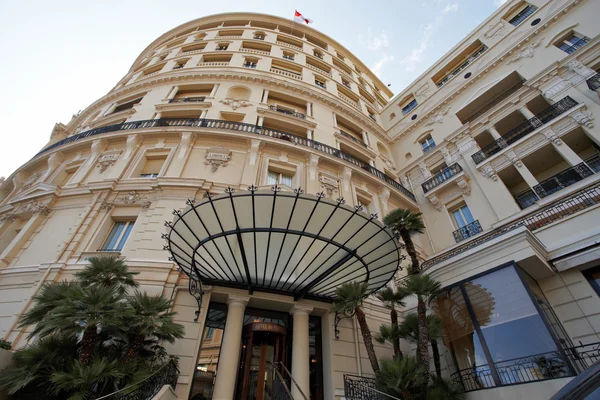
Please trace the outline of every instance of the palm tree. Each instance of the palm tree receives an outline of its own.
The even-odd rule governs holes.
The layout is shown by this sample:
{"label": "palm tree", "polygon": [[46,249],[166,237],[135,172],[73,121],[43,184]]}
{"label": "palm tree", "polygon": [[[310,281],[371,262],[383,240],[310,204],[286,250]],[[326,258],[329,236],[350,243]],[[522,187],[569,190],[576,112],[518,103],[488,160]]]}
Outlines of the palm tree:
{"label": "palm tree", "polygon": [[[441,379],[441,363],[438,342],[438,340],[442,338],[442,323],[440,318],[434,314],[429,314],[427,317],[427,325],[429,341],[432,347],[433,357],[437,377]],[[405,316],[404,319],[400,325],[398,335],[403,338],[413,341],[417,343],[419,338],[418,329],[418,316],[414,312]]]}
{"label": "palm tree", "polygon": [[69,293],[76,283],[64,281],[62,282],[58,282],[44,283],[37,294],[33,298],[33,304],[29,310],[22,316],[19,322],[19,328],[37,324],[41,321],[57,307],[62,304],[69,297]]}
{"label": "palm tree", "polygon": [[418,275],[411,275],[404,281],[404,286],[397,291],[407,295],[415,295],[417,299],[418,338],[417,343],[417,356],[420,362],[423,364],[424,370],[428,375],[429,371],[429,338],[426,313],[427,307],[425,301],[426,298],[430,300],[439,292],[441,287],[440,283],[432,279],[430,276],[417,274]]}
{"label": "palm tree", "polygon": [[427,400],[462,400],[466,397],[460,385],[454,381],[440,378],[435,378],[432,382],[428,389]]}
{"label": "palm tree", "polygon": [[140,350],[149,337],[151,342],[165,342],[173,343],[177,338],[182,338],[184,334],[184,330],[182,325],[174,323],[173,318],[176,313],[170,310],[173,302],[161,296],[151,296],[144,292],[136,292],[128,301],[129,312],[126,323],[129,328],[129,346],[126,356],[128,360],[134,359],[138,354]]}
{"label": "palm tree", "polygon": [[380,370],[377,358],[374,349],[371,332],[366,321],[366,317],[361,307],[367,291],[368,283],[349,282],[339,286],[336,290],[336,299],[330,312],[339,312],[350,309],[354,311],[359,324],[366,349],[373,371],[377,374]]}
{"label": "palm tree", "polygon": [[411,265],[410,274],[418,274],[420,270],[419,267],[419,262],[414,244],[412,240],[412,235],[417,234],[423,234],[425,227],[422,217],[422,213],[418,212],[414,212],[404,209],[396,209],[385,216],[383,221],[386,225],[390,226],[393,231],[399,234],[403,241],[407,252],[411,260]]}
{"label": "palm tree", "polygon": [[405,357],[401,359],[399,358],[381,360],[381,371],[377,374],[376,381],[379,390],[389,395],[405,400],[411,400],[420,398],[424,387],[426,387],[427,383],[426,375],[424,373],[423,367],[415,358],[409,357]]}
{"label": "palm tree", "polygon": [[130,272],[123,259],[115,255],[99,257],[91,257],[87,260],[91,263],[85,269],[76,273],[75,276],[84,286],[101,285],[106,287],[111,286],[118,286],[123,292],[130,288],[136,288],[140,285],[133,279],[139,272]]}
{"label": "palm tree", "polygon": [[[398,331],[398,314],[395,308],[396,305],[405,306],[405,304],[402,300],[403,298],[402,293],[395,292],[394,290],[389,287],[387,287],[376,294],[376,298],[382,302],[386,307],[390,309],[391,331]],[[393,346],[394,352],[395,357],[402,357],[402,353],[400,347],[400,340],[399,336],[388,336],[388,338],[392,339],[391,342]],[[380,334],[384,334],[381,331]]]}

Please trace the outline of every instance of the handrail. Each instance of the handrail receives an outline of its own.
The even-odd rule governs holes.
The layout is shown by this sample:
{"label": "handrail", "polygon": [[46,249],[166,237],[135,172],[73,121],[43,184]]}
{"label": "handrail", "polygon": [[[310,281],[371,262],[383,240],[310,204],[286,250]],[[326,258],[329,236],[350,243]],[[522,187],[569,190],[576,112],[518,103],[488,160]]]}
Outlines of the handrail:
{"label": "handrail", "polygon": [[338,149],[310,139],[279,130],[246,123],[213,119],[191,118],[161,118],[159,119],[132,121],[96,128],[70,136],[47,147],[38,152],[34,157],[66,144],[100,134],[125,130],[174,127],[191,127],[229,130],[260,135],[288,141],[298,145],[309,147],[351,163],[384,181],[394,187],[415,202],[415,196],[401,184],[381,171],[347,153]]}
{"label": "handrail", "polygon": [[273,366],[273,368],[276,376],[280,377],[282,383],[286,391],[290,396],[290,399],[292,399],[290,390],[289,389],[285,383],[285,381],[283,377],[279,371],[276,367],[281,366],[290,378],[292,383],[295,385],[301,395],[304,399],[305,400],[309,400],[309,399],[305,394],[298,384],[293,376],[290,372],[282,362],[270,362]]}
{"label": "handrail", "polygon": [[375,388],[376,382],[374,378],[373,378],[350,374],[344,374],[344,395],[347,400],[369,400],[376,399],[381,400],[381,397],[377,395],[382,395],[389,399],[396,400],[402,400],[383,392]]}
{"label": "handrail", "polygon": [[168,367],[175,368],[178,372],[178,369],[173,359],[164,364],[152,374],[144,379],[132,384],[125,387],[119,390],[104,396],[94,399],[99,400],[108,399],[108,398],[123,392],[134,387],[138,386],[142,383],[148,381],[153,378],[157,376],[159,372]]}

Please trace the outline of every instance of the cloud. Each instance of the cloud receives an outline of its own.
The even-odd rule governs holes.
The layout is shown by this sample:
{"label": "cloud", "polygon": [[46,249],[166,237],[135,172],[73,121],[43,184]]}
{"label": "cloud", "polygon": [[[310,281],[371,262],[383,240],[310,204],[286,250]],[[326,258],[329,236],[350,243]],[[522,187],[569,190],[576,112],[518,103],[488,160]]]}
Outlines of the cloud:
{"label": "cloud", "polygon": [[368,30],[368,34],[367,39],[359,35],[359,40],[362,45],[372,52],[376,52],[389,47],[389,39],[387,34],[384,30],[378,35],[374,36],[370,27]]}
{"label": "cloud", "polygon": [[[452,3],[447,3],[441,12],[444,14],[448,13],[449,12],[455,12],[458,10],[459,6],[460,5],[456,2]],[[494,1],[498,1],[500,0],[496,0]],[[503,0],[505,1],[507,0]]]}
{"label": "cloud", "polygon": [[394,56],[393,55],[389,55],[386,53],[382,53],[380,59],[370,68],[373,73],[378,77],[380,77],[383,66],[389,62],[394,60]]}
{"label": "cloud", "polygon": [[429,24],[422,28],[422,35],[417,47],[413,48],[409,54],[400,61],[400,64],[404,65],[407,71],[413,71],[417,68],[415,67],[422,62],[423,55],[426,50],[432,45],[432,38],[440,24],[443,18],[438,16],[434,22]]}
{"label": "cloud", "polygon": [[507,2],[507,0],[495,0],[493,1],[495,6],[498,7],[502,6],[503,4]]}

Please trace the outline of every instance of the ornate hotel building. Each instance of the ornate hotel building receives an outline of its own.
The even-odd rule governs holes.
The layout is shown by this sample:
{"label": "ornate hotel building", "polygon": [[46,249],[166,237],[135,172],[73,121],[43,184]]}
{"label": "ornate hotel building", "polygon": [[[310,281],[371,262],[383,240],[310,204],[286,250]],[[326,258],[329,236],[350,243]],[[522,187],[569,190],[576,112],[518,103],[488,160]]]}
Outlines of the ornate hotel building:
{"label": "ornate hotel building", "polygon": [[[179,360],[180,374],[175,392],[179,399],[269,399],[286,381],[295,399],[357,398],[350,392],[373,376],[355,317],[329,312],[336,287],[348,281],[366,282],[370,291],[400,284],[405,274],[404,250],[380,219],[397,207],[423,213],[426,232],[414,238],[424,271],[442,283],[444,291],[431,306],[443,319],[442,373],[462,385],[469,399],[547,399],[600,356],[600,122],[600,49],[600,2],[591,0],[509,0],[397,96],[359,60],[335,40],[313,29],[279,17],[244,12],[207,16],[176,27],[150,43],[112,90],[65,123],[55,125],[47,145],[0,184],[0,336],[20,347],[27,344],[27,333],[18,328],[18,320],[43,283],[68,279],[96,254],[119,254],[138,275],[141,289],[174,299],[177,321],[185,326],[185,337],[168,348]],[[372,332],[389,321],[389,312],[371,296],[364,305]],[[375,344],[378,357],[391,357],[391,347]],[[402,342],[404,353],[414,352],[414,343]],[[413,313],[415,305],[410,303],[399,314]]]}

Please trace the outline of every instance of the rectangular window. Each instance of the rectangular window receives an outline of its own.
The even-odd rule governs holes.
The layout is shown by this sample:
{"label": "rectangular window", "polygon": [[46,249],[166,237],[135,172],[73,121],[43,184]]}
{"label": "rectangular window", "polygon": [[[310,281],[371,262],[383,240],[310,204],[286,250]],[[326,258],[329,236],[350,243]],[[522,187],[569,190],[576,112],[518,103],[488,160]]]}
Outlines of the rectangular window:
{"label": "rectangular window", "polygon": [[244,63],[244,67],[249,68],[256,68],[257,66],[257,62],[253,61],[247,61]]}
{"label": "rectangular window", "polygon": [[590,39],[582,35],[573,32],[567,36],[567,37],[555,44],[558,48],[569,54],[571,54],[588,43]]}
{"label": "rectangular window", "polygon": [[319,78],[315,78],[315,85],[319,86],[320,87],[325,89],[326,88],[326,84],[325,81]]}
{"label": "rectangular window", "polygon": [[594,289],[599,297],[600,295],[600,266],[583,271],[584,275],[590,284]]}
{"label": "rectangular window", "polygon": [[255,40],[265,40],[265,35],[261,34],[255,34],[254,37]]}
{"label": "rectangular window", "polygon": [[282,184],[287,186],[292,187],[293,181],[293,176],[291,175],[286,174],[273,171],[268,171],[268,175],[267,184],[271,185]]}
{"label": "rectangular window", "polygon": [[415,108],[417,107],[418,103],[416,99],[412,99],[408,104],[403,107],[402,108],[402,114],[405,115]]}
{"label": "rectangular window", "polygon": [[517,26],[521,23],[537,10],[537,7],[536,7],[532,5],[528,5],[525,7],[511,18],[508,22],[513,25]]}
{"label": "rectangular window", "polygon": [[284,52],[283,54],[283,58],[289,60],[294,61],[294,54],[289,52]]}
{"label": "rectangular window", "polygon": [[217,51],[224,51],[228,49],[228,44],[219,44],[216,48]]}
{"label": "rectangular window", "polygon": [[436,147],[435,141],[433,139],[430,135],[428,136],[420,142],[420,143],[422,147],[423,153],[427,153]]}
{"label": "rectangular window", "polygon": [[450,212],[452,215],[457,228],[461,228],[474,222],[475,220],[470,210],[467,205],[463,205]]}
{"label": "rectangular window", "polygon": [[116,221],[113,226],[102,247],[99,251],[121,251],[125,244],[129,236],[134,225],[135,221]]}
{"label": "rectangular window", "polygon": [[140,178],[157,178],[166,160],[166,156],[147,156],[146,161],[140,173]]}

